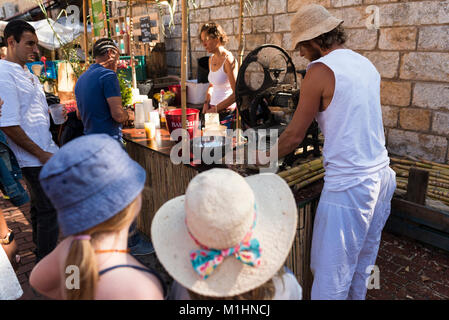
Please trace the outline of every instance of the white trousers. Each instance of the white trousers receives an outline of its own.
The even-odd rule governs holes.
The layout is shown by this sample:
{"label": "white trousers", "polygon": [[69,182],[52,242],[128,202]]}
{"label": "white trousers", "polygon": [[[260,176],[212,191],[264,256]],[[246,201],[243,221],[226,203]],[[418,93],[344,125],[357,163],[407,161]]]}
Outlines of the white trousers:
{"label": "white trousers", "polygon": [[349,299],[364,300],[366,295],[367,288],[366,283],[371,274],[367,267],[375,264],[379,247],[382,230],[390,213],[392,196],[396,187],[395,172],[386,166],[378,172],[369,176],[362,183],[343,191],[328,191],[324,185],[315,217],[311,251],[311,269],[314,276],[311,295],[312,300],[328,300],[332,299],[341,300]]}

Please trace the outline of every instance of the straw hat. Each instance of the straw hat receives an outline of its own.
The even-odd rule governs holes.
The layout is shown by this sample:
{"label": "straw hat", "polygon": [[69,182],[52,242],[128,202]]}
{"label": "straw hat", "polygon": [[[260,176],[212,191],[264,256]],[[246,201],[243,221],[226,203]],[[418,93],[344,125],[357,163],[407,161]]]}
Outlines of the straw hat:
{"label": "straw hat", "polygon": [[[237,295],[258,287],[271,279],[283,265],[290,250],[296,232],[297,218],[297,208],[292,192],[285,181],[277,175],[269,173],[256,175],[245,178],[228,169],[211,169],[196,176],[190,182],[185,195],[177,197],[167,202],[157,211],[152,223],[151,232],[153,244],[158,258],[170,275],[184,287],[204,296],[225,297]],[[201,260],[202,266],[206,265],[204,256],[207,246],[215,256],[206,269],[194,268],[194,261]],[[236,247],[244,248],[249,242],[255,251],[242,253],[238,259],[231,252]],[[201,270],[208,274],[206,278],[200,274]],[[216,264],[215,270],[211,265]]]}
{"label": "straw hat", "polygon": [[308,4],[300,7],[291,20],[291,29],[293,49],[294,51],[298,43],[316,38],[317,37],[334,29],[344,21],[334,17],[322,6],[314,4]]}

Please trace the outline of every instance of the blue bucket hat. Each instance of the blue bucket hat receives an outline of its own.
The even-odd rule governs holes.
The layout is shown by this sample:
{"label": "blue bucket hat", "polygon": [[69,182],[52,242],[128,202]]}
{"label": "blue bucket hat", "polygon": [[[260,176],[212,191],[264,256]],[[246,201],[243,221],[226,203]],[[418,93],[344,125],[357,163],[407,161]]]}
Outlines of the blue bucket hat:
{"label": "blue bucket hat", "polygon": [[105,134],[93,134],[77,138],[64,145],[42,168],[39,178],[44,191],[51,201],[58,213],[58,220],[62,233],[67,236],[79,233],[95,226],[109,219],[128,206],[140,193],[143,189],[146,175],[144,169],[136,162],[130,158],[118,141]]}

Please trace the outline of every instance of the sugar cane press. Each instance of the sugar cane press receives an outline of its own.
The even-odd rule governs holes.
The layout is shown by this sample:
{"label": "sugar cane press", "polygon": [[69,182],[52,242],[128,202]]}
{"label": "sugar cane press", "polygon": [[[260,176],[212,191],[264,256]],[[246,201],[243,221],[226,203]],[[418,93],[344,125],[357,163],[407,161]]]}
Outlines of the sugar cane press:
{"label": "sugar cane press", "polygon": [[[280,136],[291,120],[298,104],[300,91],[297,80],[297,72],[305,77],[305,70],[297,71],[288,53],[281,47],[270,44],[265,44],[250,52],[243,61],[238,73],[236,84],[236,102],[242,121],[242,130],[250,128],[257,130],[262,129],[277,129]],[[305,138],[295,151],[285,157],[282,166],[290,166],[299,158],[304,158],[312,154],[317,157],[321,155],[320,148],[321,143],[318,137],[319,129],[315,119],[308,130]]]}

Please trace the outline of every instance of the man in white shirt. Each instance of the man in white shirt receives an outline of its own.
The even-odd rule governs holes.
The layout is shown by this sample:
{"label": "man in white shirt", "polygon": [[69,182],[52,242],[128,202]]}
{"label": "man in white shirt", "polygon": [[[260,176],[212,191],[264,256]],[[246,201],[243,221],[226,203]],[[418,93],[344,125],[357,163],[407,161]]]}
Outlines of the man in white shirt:
{"label": "man in white shirt", "polygon": [[56,247],[58,236],[58,227],[56,211],[50,201],[45,195],[39,182],[39,174],[42,167],[58,148],[53,140],[49,130],[50,120],[45,94],[38,78],[29,71],[25,64],[34,61],[35,56],[39,54],[37,45],[38,41],[34,28],[24,20],[13,20],[7,24],[4,30],[4,37],[8,47],[6,59],[0,61],[0,96],[4,101],[0,123],[1,130],[6,134],[9,146],[13,151],[17,159],[28,187],[31,198],[31,215],[33,234],[33,241],[36,245],[36,256],[37,262]]}

